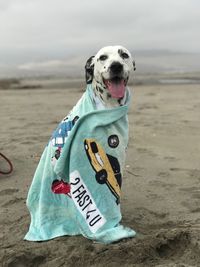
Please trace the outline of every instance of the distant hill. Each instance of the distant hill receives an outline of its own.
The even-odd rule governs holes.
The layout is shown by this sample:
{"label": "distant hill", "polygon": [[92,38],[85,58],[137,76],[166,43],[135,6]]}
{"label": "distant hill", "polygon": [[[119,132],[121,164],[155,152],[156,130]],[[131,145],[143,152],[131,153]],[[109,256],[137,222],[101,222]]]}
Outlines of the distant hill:
{"label": "distant hill", "polygon": [[[50,54],[47,58],[46,54],[43,59],[42,52],[40,58],[38,54],[35,60],[29,61],[27,55],[20,59],[13,56],[13,63],[10,57],[7,63],[5,57],[0,63],[0,77],[15,77],[38,76],[53,75],[53,76],[80,77],[84,77],[84,66],[86,61],[89,56],[88,53],[79,52],[79,55],[68,55],[65,57],[60,54],[57,59],[55,55],[51,57]],[[137,50],[132,52],[132,53],[136,62],[137,75],[147,73],[151,74],[156,73],[172,73],[195,72],[200,71],[200,54],[190,53],[186,53],[173,51],[163,50]]]}

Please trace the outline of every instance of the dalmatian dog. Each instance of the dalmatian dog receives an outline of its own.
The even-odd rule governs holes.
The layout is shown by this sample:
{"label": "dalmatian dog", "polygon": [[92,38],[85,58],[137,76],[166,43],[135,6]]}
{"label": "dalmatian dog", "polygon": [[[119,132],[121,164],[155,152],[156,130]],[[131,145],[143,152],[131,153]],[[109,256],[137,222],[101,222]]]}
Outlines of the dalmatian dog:
{"label": "dalmatian dog", "polygon": [[95,96],[98,97],[103,104],[107,108],[112,107],[116,107],[124,104],[126,97],[126,86],[131,72],[136,70],[135,63],[129,51],[125,48],[121,46],[108,46],[101,49],[96,55],[91,57],[87,60],[85,68],[86,72],[86,80],[87,84],[92,84]]}
{"label": "dalmatian dog", "polygon": [[[135,64],[129,51],[125,48],[121,46],[109,46],[103,48],[94,56],[88,59],[85,67],[88,90],[65,118],[61,122],[53,133],[44,151],[40,161],[28,194],[27,205],[31,213],[32,222],[29,231],[25,237],[26,240],[35,241],[39,241],[48,240],[61,235],[69,235],[82,234],[90,239],[96,240],[103,243],[113,242],[122,238],[127,238],[135,235],[134,231],[119,224],[121,217],[119,206],[120,191],[121,183],[121,170],[120,161],[124,162],[125,154],[125,150],[127,146],[128,132],[126,132],[127,120],[126,121],[127,108],[116,108],[127,104],[129,93],[127,85],[130,73],[135,69]],[[110,120],[105,120],[107,123],[105,128],[100,120],[109,113],[112,115]],[[111,191],[105,201],[101,201],[100,195],[96,198],[97,193],[104,195],[108,193]],[[57,197],[53,194],[62,194],[66,195],[66,199]],[[114,209],[110,217],[106,207]],[[77,127],[73,135],[72,129],[76,123]],[[97,109],[104,109],[103,112],[93,112]],[[105,228],[100,234],[100,229],[105,223]],[[125,127],[117,127],[121,121]],[[71,131],[71,136],[67,144],[66,141]],[[87,131],[86,127],[91,121],[91,125]],[[77,152],[80,147],[79,157],[76,158]],[[102,209],[98,209],[100,200]],[[107,188],[104,186],[100,187],[100,185],[106,184]],[[94,177],[95,179],[92,180],[88,177]],[[73,212],[76,205],[76,213]],[[87,108],[87,103],[91,104]],[[84,160],[81,164],[79,160]],[[119,230],[119,235],[115,233]],[[59,201],[62,203],[60,208]],[[70,198],[71,198],[74,204],[72,204]],[[82,125],[85,121],[86,125]],[[97,113],[100,118],[97,118]],[[117,121],[115,125],[115,118]],[[99,230],[98,234],[95,232]]]}

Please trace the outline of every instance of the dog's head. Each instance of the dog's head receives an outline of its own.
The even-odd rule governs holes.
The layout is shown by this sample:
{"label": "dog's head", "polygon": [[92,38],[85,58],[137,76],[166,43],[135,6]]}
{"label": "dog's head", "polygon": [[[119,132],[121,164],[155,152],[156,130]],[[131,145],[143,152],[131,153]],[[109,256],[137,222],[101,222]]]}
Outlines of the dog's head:
{"label": "dog's head", "polygon": [[121,46],[108,46],[103,48],[94,56],[89,58],[87,62],[85,67],[86,71],[86,82],[89,83],[95,82],[100,88],[100,93],[103,89],[104,93],[107,91],[107,95],[110,95],[110,97],[117,99],[123,98],[125,93],[125,89],[129,78],[130,72],[135,69],[135,61],[133,61],[132,57],[129,51],[125,48]]}

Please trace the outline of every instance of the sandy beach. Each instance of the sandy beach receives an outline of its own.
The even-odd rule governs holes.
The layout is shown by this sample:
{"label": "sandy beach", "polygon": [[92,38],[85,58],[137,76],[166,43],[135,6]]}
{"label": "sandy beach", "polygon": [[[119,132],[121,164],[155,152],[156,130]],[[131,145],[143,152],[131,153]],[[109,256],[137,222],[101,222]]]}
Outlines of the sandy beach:
{"label": "sandy beach", "polygon": [[[48,267],[73,266],[94,266],[181,267],[200,266],[200,122],[200,84],[169,84],[135,85],[129,117],[130,129],[130,137],[125,170],[123,180],[123,194],[121,207],[123,216],[123,224],[133,228],[137,233],[136,238],[109,245],[98,244],[86,239],[81,236],[71,237],[66,236],[46,242],[29,242],[23,240],[30,222],[30,217],[25,203],[28,190],[35,170],[43,150],[50,137],[52,132],[63,117],[67,114],[83,93],[83,87],[68,83],[60,85],[59,81],[43,84],[38,80],[22,82],[15,80],[9,83],[8,81],[0,82],[0,152],[5,154],[12,162],[14,167],[13,173],[6,176],[0,174],[0,265],[4,267],[28,267],[43,266]],[[0,157],[0,169],[5,169],[6,165]]]}

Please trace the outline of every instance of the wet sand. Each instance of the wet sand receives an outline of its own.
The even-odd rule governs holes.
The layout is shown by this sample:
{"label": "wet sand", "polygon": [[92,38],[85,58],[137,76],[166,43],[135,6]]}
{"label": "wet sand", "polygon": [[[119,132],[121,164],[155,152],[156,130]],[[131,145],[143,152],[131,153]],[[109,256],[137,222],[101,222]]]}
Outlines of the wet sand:
{"label": "wet sand", "polygon": [[[58,123],[70,110],[80,97],[82,93],[82,88],[58,88],[54,85],[51,89],[41,87],[10,89],[11,86],[0,90],[0,151],[12,160],[14,167],[14,172],[7,176],[0,175],[0,260],[1,266],[18,267],[46,266],[50,267],[69,266],[132,266],[145,267],[154,266],[173,267],[200,266],[200,122],[200,85],[160,85],[135,86],[129,115],[130,129],[130,137],[123,183],[123,197],[121,206],[123,217],[123,224],[132,227],[138,233],[136,238],[109,245],[98,244],[86,239],[81,236],[71,237],[66,236],[46,242],[32,242],[24,241],[23,238],[28,229],[30,218],[25,203],[27,194],[33,175],[42,152],[52,132]],[[5,168],[0,158],[0,169]]]}

